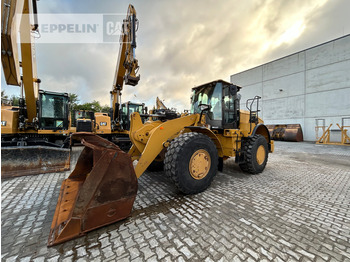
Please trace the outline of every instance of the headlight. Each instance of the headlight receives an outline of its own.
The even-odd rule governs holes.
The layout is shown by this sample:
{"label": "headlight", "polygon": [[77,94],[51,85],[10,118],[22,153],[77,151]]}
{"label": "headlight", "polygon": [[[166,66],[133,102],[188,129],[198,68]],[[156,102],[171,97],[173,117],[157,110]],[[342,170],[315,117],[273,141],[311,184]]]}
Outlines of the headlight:
{"label": "headlight", "polygon": [[100,126],[107,126],[107,122],[100,122]]}

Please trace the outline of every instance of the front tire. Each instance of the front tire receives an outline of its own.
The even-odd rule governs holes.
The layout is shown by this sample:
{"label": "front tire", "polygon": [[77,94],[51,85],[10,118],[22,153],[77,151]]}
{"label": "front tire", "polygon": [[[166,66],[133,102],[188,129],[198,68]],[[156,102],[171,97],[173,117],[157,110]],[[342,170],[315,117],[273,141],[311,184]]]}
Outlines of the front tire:
{"label": "front tire", "polygon": [[261,135],[254,135],[254,136],[246,139],[243,143],[242,149],[245,155],[245,162],[240,164],[239,165],[242,171],[245,172],[252,174],[256,174],[260,173],[264,170],[267,163],[268,157],[268,144],[265,138]]}
{"label": "front tire", "polygon": [[173,180],[177,188],[184,194],[195,194],[204,191],[211,183],[217,172],[218,166],[218,155],[216,147],[212,140],[208,137],[202,134],[194,132],[182,134],[172,141],[165,155],[164,166],[165,173]]}

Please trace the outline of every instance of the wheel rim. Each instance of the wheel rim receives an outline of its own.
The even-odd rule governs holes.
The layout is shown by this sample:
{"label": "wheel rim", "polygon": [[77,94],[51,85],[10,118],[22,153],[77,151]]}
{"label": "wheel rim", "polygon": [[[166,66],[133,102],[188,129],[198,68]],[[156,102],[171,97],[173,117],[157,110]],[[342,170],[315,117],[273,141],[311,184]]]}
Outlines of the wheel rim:
{"label": "wheel rim", "polygon": [[266,152],[265,149],[263,145],[260,145],[258,148],[256,156],[257,163],[260,165],[264,163],[263,162],[265,161]]}
{"label": "wheel rim", "polygon": [[206,177],[209,172],[211,164],[211,159],[209,154],[206,150],[202,149],[198,149],[192,156],[190,160],[189,166],[189,170],[192,177],[197,180],[204,179],[202,178]]}

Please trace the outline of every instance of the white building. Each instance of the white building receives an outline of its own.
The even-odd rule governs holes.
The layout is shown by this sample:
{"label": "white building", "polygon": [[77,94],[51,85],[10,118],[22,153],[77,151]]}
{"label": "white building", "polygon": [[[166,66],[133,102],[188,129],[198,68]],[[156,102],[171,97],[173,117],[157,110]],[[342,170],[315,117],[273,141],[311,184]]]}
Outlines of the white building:
{"label": "white building", "polygon": [[316,137],[315,125],[328,125],[332,123],[334,128],[337,128],[335,123],[344,124],[350,126],[350,34],[342,37],[256,67],[233,75],[231,77],[231,82],[243,87],[240,92],[242,96],[241,103],[241,109],[245,108],[245,101],[257,95],[262,97],[260,105],[261,112],[259,116],[261,116],[266,124],[301,124],[305,141],[315,141]]}

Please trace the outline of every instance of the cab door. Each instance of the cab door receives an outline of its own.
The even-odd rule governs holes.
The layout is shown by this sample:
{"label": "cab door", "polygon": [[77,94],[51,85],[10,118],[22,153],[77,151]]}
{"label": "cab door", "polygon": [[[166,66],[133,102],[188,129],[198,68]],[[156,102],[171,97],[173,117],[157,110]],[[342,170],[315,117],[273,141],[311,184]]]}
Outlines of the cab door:
{"label": "cab door", "polygon": [[223,128],[226,129],[236,129],[238,128],[239,118],[239,99],[237,96],[237,87],[234,85],[227,85],[223,87]]}

